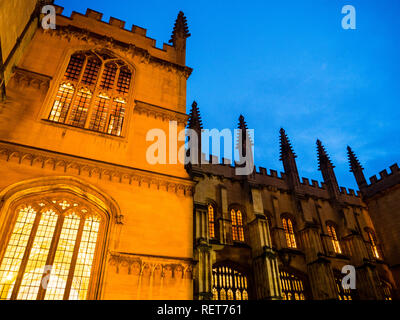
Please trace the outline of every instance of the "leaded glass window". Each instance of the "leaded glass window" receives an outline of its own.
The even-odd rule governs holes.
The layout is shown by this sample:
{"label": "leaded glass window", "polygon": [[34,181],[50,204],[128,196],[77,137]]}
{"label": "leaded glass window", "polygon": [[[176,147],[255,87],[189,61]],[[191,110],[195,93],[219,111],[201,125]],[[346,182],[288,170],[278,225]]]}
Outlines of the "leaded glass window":
{"label": "leaded glass window", "polygon": [[49,115],[48,120],[94,131],[101,132],[116,136],[121,136],[125,119],[132,79],[132,72],[125,62],[116,58],[110,54],[99,51],[88,51],[84,52],[79,52],[71,56],[70,60],[63,78],[59,86]]}
{"label": "leaded glass window", "polygon": [[213,275],[212,279],[213,287],[212,291],[213,295],[213,300],[248,300],[248,284],[247,277],[237,270],[227,266],[213,267]]}
{"label": "leaded glass window", "polygon": [[293,223],[291,219],[289,218],[283,218],[282,221],[288,247],[291,248],[297,248],[296,240],[294,232]]}
{"label": "leaded glass window", "polygon": [[28,203],[17,207],[11,233],[6,240],[6,246],[0,253],[0,300],[16,299],[21,300],[55,300],[70,299],[83,300],[87,298],[92,274],[92,269],[97,247],[102,220],[101,216],[81,203],[64,199],[47,199],[36,202]]}
{"label": "leaded glass window", "polygon": [[328,224],[327,227],[328,233],[331,238],[332,243],[335,253],[341,254],[342,252],[340,244],[338,240],[336,230],[334,226],[330,224]]}
{"label": "leaded glass window", "polygon": [[239,210],[232,209],[231,211],[232,231],[232,237],[233,241],[237,241],[244,242],[244,234],[243,217],[242,212]]}
{"label": "leaded glass window", "polygon": [[304,285],[303,281],[298,277],[291,273],[284,271],[280,270],[280,277],[282,292],[282,296],[283,300],[306,300]]}

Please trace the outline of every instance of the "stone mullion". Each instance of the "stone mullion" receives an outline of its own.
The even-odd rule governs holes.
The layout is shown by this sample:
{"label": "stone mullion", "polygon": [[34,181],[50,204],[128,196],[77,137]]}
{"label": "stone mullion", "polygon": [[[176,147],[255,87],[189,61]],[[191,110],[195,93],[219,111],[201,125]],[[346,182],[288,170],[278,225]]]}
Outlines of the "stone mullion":
{"label": "stone mullion", "polygon": [[[102,63],[102,64],[99,70],[97,79],[94,85],[93,93],[92,94],[92,98],[89,105],[87,113],[87,116],[85,121],[84,128],[88,128],[88,127],[90,123],[90,119],[93,113],[94,106],[96,99],[96,98],[100,91],[99,86],[99,82],[100,82],[105,68],[105,64],[103,60]],[[112,96],[110,96],[110,100],[112,103]],[[107,126],[107,122],[105,125],[105,130]]]}
{"label": "stone mullion", "polygon": [[81,217],[81,219],[75,243],[74,251],[71,260],[70,268],[67,280],[67,282],[65,287],[63,300],[67,300],[69,299],[70,291],[72,284],[74,274],[78,255],[84,227],[85,221],[84,217]]}
{"label": "stone mullion", "polygon": [[14,286],[13,291],[11,296],[11,300],[16,300],[19,289],[22,282],[23,276],[24,275],[27,264],[32,247],[42,215],[42,211],[36,215],[32,229],[29,238],[24,254],[19,270]]}
{"label": "stone mullion", "polygon": [[66,115],[65,119],[64,124],[68,124],[68,120],[70,116],[72,108],[73,108],[79,88],[81,84],[81,81],[85,71],[87,65],[88,59],[87,55],[85,58],[84,64],[82,66],[81,73],[77,81],[71,81],[75,86],[74,94],[73,95],[71,99],[71,102]]}
{"label": "stone mullion", "polygon": [[[50,247],[48,256],[46,262],[46,266],[53,266],[55,255],[57,248],[61,232],[65,217],[63,216],[59,216],[55,229]],[[38,300],[43,300],[45,296],[46,290],[43,286],[43,282],[45,277],[51,275],[51,268],[48,275],[44,274],[43,275],[41,280],[41,284],[39,288],[37,299]]]}

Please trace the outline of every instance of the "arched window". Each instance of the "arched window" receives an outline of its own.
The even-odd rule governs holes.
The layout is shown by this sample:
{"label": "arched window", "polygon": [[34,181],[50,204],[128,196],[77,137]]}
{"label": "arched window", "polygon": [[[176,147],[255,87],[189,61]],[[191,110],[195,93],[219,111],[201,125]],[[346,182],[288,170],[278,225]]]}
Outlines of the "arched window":
{"label": "arched window", "polygon": [[380,255],[378,249],[375,233],[370,229],[367,229],[367,233],[371,249],[373,255],[376,259],[380,259]]}
{"label": "arched window", "polygon": [[214,300],[248,300],[248,288],[247,277],[238,271],[232,268],[225,266],[213,267],[213,275],[212,279],[213,287],[212,291]]}
{"label": "arched window", "polygon": [[331,238],[331,239],[333,246],[335,254],[336,253],[341,254],[342,252],[339,241],[338,240],[336,230],[333,224],[329,223],[328,222],[327,227],[328,233]]}
{"label": "arched window", "polygon": [[121,136],[128,100],[128,96],[131,84],[132,76],[132,72],[125,62],[108,53],[100,51],[88,51],[86,52],[78,52],[71,56],[67,69],[61,82],[48,118],[48,120],[117,136]]}
{"label": "arched window", "polygon": [[244,236],[243,219],[242,212],[239,210],[232,209],[231,211],[232,231],[232,237],[233,241],[239,241],[244,242]]}
{"label": "arched window", "polygon": [[383,289],[384,297],[385,300],[392,300],[392,288],[390,284],[385,281],[381,280],[381,285]]}
{"label": "arched window", "polygon": [[212,204],[209,204],[208,207],[208,215],[209,233],[209,237],[211,238],[215,238],[215,217],[214,208]]}
{"label": "arched window", "polygon": [[102,224],[102,217],[83,204],[60,197],[52,200],[44,199],[24,204],[16,208],[15,217],[13,221],[11,234],[6,239],[5,246],[0,252],[0,300],[16,299],[21,300],[60,300],[64,299],[77,300],[87,299],[92,272],[92,268]]}
{"label": "arched window", "polygon": [[338,293],[338,299],[341,300],[354,300],[354,290],[348,289],[344,289],[342,283],[342,276],[339,272],[335,272],[335,277],[336,285]]}
{"label": "arched window", "polygon": [[293,227],[293,223],[291,219],[289,218],[282,218],[282,221],[286,238],[288,248],[297,248],[297,246],[294,231]]}
{"label": "arched window", "polygon": [[306,300],[305,292],[304,287],[303,281],[297,277],[295,275],[285,271],[281,270],[280,272],[280,276],[283,300]]}

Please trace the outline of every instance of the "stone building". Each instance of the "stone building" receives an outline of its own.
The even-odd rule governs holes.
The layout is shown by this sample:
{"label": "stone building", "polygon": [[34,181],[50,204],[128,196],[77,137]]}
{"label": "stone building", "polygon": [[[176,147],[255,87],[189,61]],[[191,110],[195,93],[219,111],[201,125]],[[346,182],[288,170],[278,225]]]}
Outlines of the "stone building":
{"label": "stone building", "polygon": [[[321,141],[317,140],[317,150],[320,170],[324,180],[323,184],[304,178],[300,179],[296,164],[296,156],[285,131],[280,129],[280,157],[285,171],[279,175],[276,171],[262,168],[248,176],[237,176],[236,171],[238,164],[231,165],[224,158],[221,164],[214,164],[218,159],[210,158],[207,165],[202,161],[187,167],[196,185],[194,196],[195,225],[194,248],[197,265],[195,269],[195,299],[274,299],[305,300],[339,299],[343,300],[358,299],[392,299],[396,288],[390,268],[390,260],[386,260],[382,246],[384,239],[376,240],[375,228],[362,197],[351,190],[338,186],[333,165]],[[345,265],[354,265],[356,272],[356,290],[343,289],[341,282],[344,275],[340,272]],[[202,126],[198,105],[193,103],[188,126],[200,134]],[[247,126],[242,115],[239,120],[239,128],[246,136]]]}
{"label": "stone building", "polygon": [[380,180],[375,175],[370,178],[370,183],[368,184],[365,178],[361,164],[355,154],[349,146],[348,153],[351,171],[354,175],[360,190],[363,200],[367,206],[372,221],[376,229],[376,238],[370,237],[369,242],[372,243],[380,240],[384,253],[384,257],[393,275],[397,288],[400,288],[400,194],[400,171],[397,164],[393,164],[390,168],[390,175],[386,170],[380,171]]}
{"label": "stone building", "polygon": [[[155,40],[146,36],[146,29],[136,26],[129,30],[125,28],[125,22],[114,18],[104,23],[101,13],[88,9],[85,15],[74,12],[69,16],[62,16],[63,7],[56,6],[56,30],[35,27],[30,40],[20,45],[6,67],[5,98],[0,106],[0,299],[192,299],[192,240],[193,184],[182,164],[152,165],[146,160],[146,134],[150,129],[159,128],[169,134],[169,121],[175,121],[178,130],[186,127],[186,82],[192,70],[185,65],[186,38],[190,36],[183,13],[178,14],[170,43],[158,49]],[[11,36],[18,37],[21,31],[8,37],[3,27],[6,22],[20,26],[29,14],[23,14],[14,21],[8,15],[10,1],[2,1],[2,46],[4,58],[12,45]],[[32,13],[33,21],[39,22],[40,10],[35,10],[34,1],[21,1],[21,5]]]}
{"label": "stone building", "polygon": [[[362,168],[351,152],[350,162],[362,195],[338,186],[332,164],[321,142],[316,143],[324,184],[299,177],[294,153],[284,129],[280,131],[281,157],[285,173],[260,168],[247,177],[235,174],[239,164],[190,164],[186,167],[174,160],[174,149],[182,149],[184,142],[177,142],[177,132],[188,126],[201,136],[202,124],[198,107],[194,103],[189,117],[186,113],[186,83],[192,71],[186,64],[186,40],[190,35],[183,12],[178,13],[169,43],[157,48],[155,40],[146,36],[146,29],[133,25],[131,30],[125,29],[125,22],[115,18],[103,22],[101,13],[88,9],[85,15],[75,12],[69,17],[62,15],[63,7],[56,6],[56,30],[40,29],[41,7],[54,1],[15,0],[0,2],[0,80],[1,84],[0,121],[0,299],[311,299],[388,299],[395,297],[399,282],[397,245],[398,233],[387,235],[383,230],[387,224],[398,227],[398,168],[394,166],[390,175],[383,171],[381,180],[373,179],[369,187],[363,179]],[[163,130],[169,146],[165,152],[170,164],[154,164],[148,157],[148,133],[155,128]],[[344,290],[340,284],[344,265],[354,265],[357,272],[357,290]],[[243,134],[237,145],[245,156],[248,150],[247,127],[244,118],[240,117],[239,128]]]}
{"label": "stone building", "polygon": [[37,28],[39,24],[41,7],[46,1],[30,0],[14,0],[12,1],[1,1],[0,6],[0,101],[4,99],[6,94],[5,89],[6,85],[11,77],[13,64],[14,65],[18,63]]}

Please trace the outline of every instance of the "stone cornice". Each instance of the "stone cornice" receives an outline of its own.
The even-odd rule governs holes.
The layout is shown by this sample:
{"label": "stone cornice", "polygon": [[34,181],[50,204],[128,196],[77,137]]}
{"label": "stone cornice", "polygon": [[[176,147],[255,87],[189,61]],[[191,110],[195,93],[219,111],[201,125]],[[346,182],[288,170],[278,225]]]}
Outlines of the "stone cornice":
{"label": "stone cornice", "polygon": [[189,258],[169,257],[140,254],[119,252],[109,252],[109,263],[116,267],[117,273],[120,273],[122,268],[126,268],[128,274],[142,275],[144,268],[149,268],[152,275],[157,268],[159,268],[161,277],[165,277],[165,273],[168,268],[171,271],[173,279],[178,276],[178,269],[181,273],[179,277],[189,279],[193,279],[193,259]]}
{"label": "stone cornice", "polygon": [[0,161],[15,162],[19,164],[59,172],[63,174],[70,174],[76,176],[91,177],[116,183],[122,183],[157,189],[175,193],[181,196],[193,196],[194,183],[188,179],[140,169],[125,166],[96,160],[79,157],[42,149],[20,145],[10,142],[0,141]]}
{"label": "stone cornice", "polygon": [[52,77],[34,72],[32,71],[16,67],[14,67],[13,72],[14,70],[14,74],[13,77],[17,84],[20,85],[31,86],[37,89],[48,89],[51,81]]}
{"label": "stone cornice", "polygon": [[180,124],[186,126],[187,121],[189,116],[183,113],[182,113],[150,104],[148,103],[136,100],[135,103],[135,112],[139,113],[140,114],[146,114],[147,116],[151,116],[155,118],[161,118],[162,120],[177,121],[179,125]]}
{"label": "stone cornice", "polygon": [[140,63],[148,63],[155,64],[160,67],[164,67],[169,71],[175,71],[180,75],[188,79],[192,73],[193,69],[189,67],[180,65],[151,55],[149,51],[133,44],[123,42],[107,36],[92,32],[88,30],[74,26],[70,25],[66,26],[57,26],[57,30],[50,30],[42,31],[52,35],[56,35],[70,42],[72,38],[91,44],[113,49],[117,49],[127,53],[133,57],[136,56],[140,58]]}

